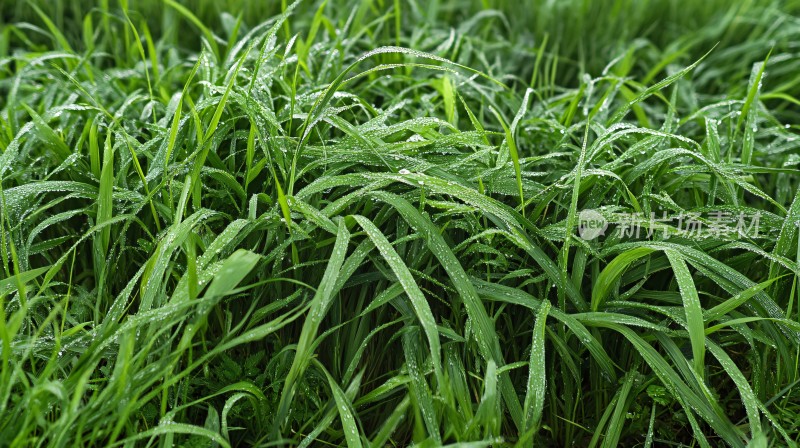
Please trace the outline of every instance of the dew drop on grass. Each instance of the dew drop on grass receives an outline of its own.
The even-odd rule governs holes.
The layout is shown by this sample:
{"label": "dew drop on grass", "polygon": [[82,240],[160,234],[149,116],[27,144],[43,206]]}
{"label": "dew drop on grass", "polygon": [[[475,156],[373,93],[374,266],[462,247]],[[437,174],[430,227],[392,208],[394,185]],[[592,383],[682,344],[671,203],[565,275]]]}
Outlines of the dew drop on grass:
{"label": "dew drop on grass", "polygon": [[404,168],[399,170],[399,174],[406,175],[411,174],[411,171],[407,169]]}

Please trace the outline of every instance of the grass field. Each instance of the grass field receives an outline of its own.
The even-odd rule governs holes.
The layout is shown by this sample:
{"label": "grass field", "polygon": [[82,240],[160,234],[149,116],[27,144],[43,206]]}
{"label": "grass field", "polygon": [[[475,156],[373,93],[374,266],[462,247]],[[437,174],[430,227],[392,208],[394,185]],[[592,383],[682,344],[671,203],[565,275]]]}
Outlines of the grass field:
{"label": "grass field", "polygon": [[189,0],[0,1],[0,243],[0,446],[274,446],[743,447],[796,446],[800,433],[800,194],[800,1],[559,0],[538,2],[447,0],[211,1]]}

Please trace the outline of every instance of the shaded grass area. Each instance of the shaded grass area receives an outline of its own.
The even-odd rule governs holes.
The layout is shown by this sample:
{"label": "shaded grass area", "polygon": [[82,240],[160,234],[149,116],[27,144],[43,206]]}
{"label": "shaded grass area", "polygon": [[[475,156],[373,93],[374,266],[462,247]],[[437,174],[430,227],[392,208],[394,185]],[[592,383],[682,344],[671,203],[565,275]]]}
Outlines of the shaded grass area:
{"label": "shaded grass area", "polygon": [[[3,275],[0,280],[0,440],[14,446],[239,446],[434,446],[461,443],[477,446],[792,446],[800,433],[800,324],[797,300],[800,145],[798,141],[800,2],[551,1],[525,8],[510,2],[401,1],[271,2],[166,2],[0,2],[4,24],[0,36],[0,182]],[[586,209],[615,224],[599,238],[580,238]],[[710,232],[708,226],[723,215],[737,226],[738,232]],[[686,216],[705,226],[706,232],[682,233]],[[641,218],[639,235],[620,231],[631,217]]]}

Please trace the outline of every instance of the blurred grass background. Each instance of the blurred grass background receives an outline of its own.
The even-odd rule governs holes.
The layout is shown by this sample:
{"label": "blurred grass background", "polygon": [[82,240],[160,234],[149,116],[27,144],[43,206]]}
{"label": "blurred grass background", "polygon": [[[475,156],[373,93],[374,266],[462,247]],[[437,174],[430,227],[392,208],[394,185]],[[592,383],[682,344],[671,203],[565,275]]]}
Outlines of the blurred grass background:
{"label": "blurred grass background", "polygon": [[[291,25],[291,33],[308,31],[315,12],[323,5],[326,25],[335,28],[343,26],[351,14],[364,23],[379,19],[398,7],[402,9],[402,26],[405,31],[397,43],[394,28],[380,26],[376,37],[378,43],[409,45],[409,40],[426,28],[441,28],[443,24],[457,29],[469,26],[474,33],[493,34],[491,41],[508,43],[494,57],[518,60],[516,75],[524,79],[530,78],[537,49],[544,47],[546,56],[558,59],[559,85],[576,85],[582,73],[598,74],[610,60],[634,46],[655,47],[653,63],[662,61],[661,53],[666,51],[675,55],[675,62],[696,60],[716,45],[722,50],[743,46],[748,49],[747,43],[772,39],[777,51],[797,51],[800,41],[795,34],[784,33],[781,29],[798,27],[800,0],[694,1],[672,0],[553,0],[522,2],[507,0],[401,0],[355,0],[347,1],[307,0],[300,5]],[[113,9],[117,2],[110,0],[71,1],[59,0],[0,0],[0,16],[6,24],[27,22],[42,28],[41,20],[28,4],[35,4],[48,14],[70,42],[80,44],[83,17],[89,12]],[[225,42],[235,20],[234,16],[241,14],[244,25],[251,27],[276,16],[287,6],[286,0],[257,1],[253,0],[180,0],[199,20]],[[193,49],[199,48],[202,33],[161,0],[139,0],[127,2],[135,21],[145,21],[156,41]],[[753,62],[763,59],[764,54],[742,51],[727,53],[741,65],[741,76],[747,75]],[[8,30],[4,33],[0,56],[7,52],[14,33]],[[49,39],[44,32],[29,38],[45,42]],[[644,74],[651,68],[645,59],[639,68]],[[183,24],[178,27],[172,26],[177,20]]]}

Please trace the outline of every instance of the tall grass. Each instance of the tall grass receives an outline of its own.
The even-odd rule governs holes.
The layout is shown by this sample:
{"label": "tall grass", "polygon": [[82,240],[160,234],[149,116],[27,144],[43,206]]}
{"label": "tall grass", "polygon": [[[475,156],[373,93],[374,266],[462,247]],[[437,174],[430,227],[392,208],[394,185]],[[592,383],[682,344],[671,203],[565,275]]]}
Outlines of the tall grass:
{"label": "tall grass", "polygon": [[[798,2],[563,1],[522,8],[514,2],[399,1],[255,2],[104,1],[0,3],[0,200],[3,248],[0,281],[0,444],[14,446],[440,446],[795,446],[800,430],[800,363],[798,140],[800,77]],[[614,223],[632,216],[698,216],[706,226],[714,215],[759,217],[758,233],[676,234],[677,221],[644,224],[644,235],[624,236],[615,225],[597,239],[580,238],[581,211],[592,209]]]}

